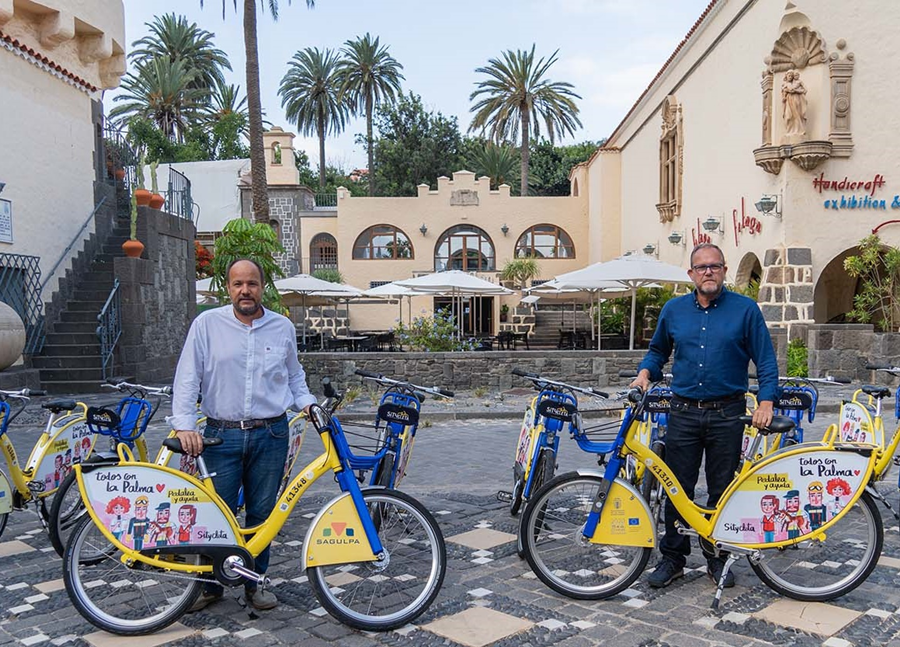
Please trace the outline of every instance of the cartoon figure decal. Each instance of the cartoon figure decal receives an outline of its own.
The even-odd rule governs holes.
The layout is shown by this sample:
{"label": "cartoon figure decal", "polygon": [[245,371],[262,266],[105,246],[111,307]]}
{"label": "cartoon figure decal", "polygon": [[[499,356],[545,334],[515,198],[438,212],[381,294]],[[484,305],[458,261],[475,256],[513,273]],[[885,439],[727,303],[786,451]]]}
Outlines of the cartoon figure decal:
{"label": "cartoon figure decal", "polygon": [[803,509],[807,517],[811,531],[817,530],[825,523],[827,515],[827,508],[823,503],[823,495],[824,485],[819,481],[812,481],[807,488],[807,492],[809,503],[805,505]]}
{"label": "cartoon figure decal", "polygon": [[[33,480],[43,484],[45,493],[51,491],[59,486],[74,464],[88,460],[92,446],[93,435],[84,420],[75,415],[64,416],[56,420],[50,431],[51,437],[42,447],[36,447],[29,458],[25,470],[32,469]],[[38,450],[44,448],[43,454]]]}
{"label": "cartoon figure decal", "polygon": [[[725,503],[715,522],[713,537],[720,540],[752,545],[793,540],[822,529],[839,514],[856,493],[865,485],[863,481],[871,457],[854,452],[831,450],[811,446],[805,451],[796,451],[761,466],[755,466]],[[761,511],[761,515],[747,516],[754,509]]]}
{"label": "cartoon figure decal", "polygon": [[93,512],[116,539],[129,548],[140,550],[179,545],[229,545],[237,542],[235,531],[230,521],[216,505],[206,491],[180,474],[154,467],[129,465],[122,467],[113,466],[97,468],[81,475]]}
{"label": "cartoon figure decal", "polygon": [[849,496],[852,491],[850,485],[844,480],[840,478],[833,478],[828,481],[826,487],[828,494],[833,497],[830,503],[831,512],[832,516],[836,515],[842,510],[845,505],[844,498]]}
{"label": "cartoon figure decal", "polygon": [[126,529],[126,525],[124,515],[129,512],[131,504],[129,500],[123,496],[119,496],[110,500],[105,508],[108,514],[113,515],[113,519],[109,525],[109,531],[120,541]]}
{"label": "cartoon figure decal", "polygon": [[534,425],[534,410],[531,406],[525,414],[517,448],[515,462],[518,465],[524,470],[528,460],[528,451],[530,444],[530,435]]}
{"label": "cartoon figure decal", "polygon": [[847,402],[842,405],[839,426],[839,436],[841,441],[848,442],[870,443],[874,442],[873,425],[871,417],[864,407],[858,403],[854,402]]}

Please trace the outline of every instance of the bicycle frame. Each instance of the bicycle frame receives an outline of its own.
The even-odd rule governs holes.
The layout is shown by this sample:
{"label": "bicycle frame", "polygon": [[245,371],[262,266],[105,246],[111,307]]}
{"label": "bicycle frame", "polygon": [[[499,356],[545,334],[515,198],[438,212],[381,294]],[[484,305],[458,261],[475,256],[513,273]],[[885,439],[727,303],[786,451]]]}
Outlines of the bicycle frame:
{"label": "bicycle frame", "polygon": [[[415,410],[418,414],[421,410],[421,402],[417,396],[390,388],[381,397],[375,424],[383,441],[373,457],[378,457],[378,461],[373,466],[369,484],[377,485],[376,481],[379,475],[375,468],[382,459],[387,460],[390,455],[390,481],[384,486],[397,489],[404,476],[412,451],[418,426],[418,417],[414,424],[404,423],[401,419],[402,415],[391,415],[393,410],[383,409],[384,405],[394,405],[398,407]],[[356,469],[369,469],[359,464],[359,458],[351,459],[351,465]],[[392,416],[398,420],[390,420]]]}
{"label": "bicycle frame", "polygon": [[[688,526],[702,538],[717,546],[750,553],[757,549],[782,547],[807,540],[824,538],[829,528],[849,510],[861,495],[875,468],[876,452],[866,445],[832,442],[814,444],[796,445],[768,455],[737,476],[725,491],[716,508],[702,508],[689,499],[665,462],[636,440],[633,427],[639,422],[635,407],[627,410],[616,441],[616,449],[604,472],[605,484],[591,509],[582,532],[586,541],[623,545],[655,546],[655,532],[644,503],[631,484],[616,478],[627,456],[632,454],[665,486],[667,495]],[[822,480],[828,481],[828,493],[832,494],[832,482],[841,481],[840,507],[822,524],[805,532],[796,520],[800,516],[799,492],[807,493],[815,482],[823,488]],[[767,494],[776,498],[797,499],[794,522],[800,526],[795,534],[788,529],[788,536],[781,539],[768,535],[758,511]]]}
{"label": "bicycle frame", "polygon": [[[338,424],[324,427],[319,433],[325,451],[300,471],[280,497],[268,518],[258,526],[244,529],[239,527],[234,516],[216,492],[210,479],[199,479],[169,467],[135,461],[127,447],[119,446],[120,464],[112,466],[77,465],[75,469],[80,494],[95,525],[123,554],[122,559],[134,560],[164,569],[195,573],[212,573],[213,565],[183,564],[162,559],[153,555],[227,552],[242,549],[255,557],[271,543],[309,486],[328,472],[334,472],[342,493],[323,508],[310,526],[304,545],[306,566],[377,560],[384,551],[352,469],[348,445]],[[162,530],[174,529],[167,513],[162,519],[159,513],[179,504],[178,519],[186,505],[192,508],[186,515],[191,522],[189,541],[185,543],[145,546],[143,537],[137,546],[133,531],[116,534],[110,529],[113,512],[107,512],[115,498],[135,494],[135,519],[138,505],[142,508],[141,523],[149,529],[156,523],[157,538]],[[157,522],[149,521],[149,511],[155,503],[157,512]]]}
{"label": "bicycle frame", "polygon": [[[570,405],[577,410],[577,399],[570,393],[544,388],[532,401],[527,411],[520,438],[515,461],[515,470],[521,471],[524,482],[522,497],[526,500],[531,497],[534,484],[534,468],[543,449],[549,449],[555,458],[558,452],[560,435],[566,427],[566,422],[556,418],[542,416],[539,411],[539,405],[545,401]],[[574,421],[568,423],[570,432],[575,433]]]}

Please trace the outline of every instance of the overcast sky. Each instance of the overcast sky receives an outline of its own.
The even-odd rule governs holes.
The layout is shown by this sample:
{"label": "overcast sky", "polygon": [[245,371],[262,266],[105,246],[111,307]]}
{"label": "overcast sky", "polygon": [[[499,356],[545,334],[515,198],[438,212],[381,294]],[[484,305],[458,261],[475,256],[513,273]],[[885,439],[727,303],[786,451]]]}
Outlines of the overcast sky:
{"label": "overcast sky", "polygon": [[[314,9],[307,10],[305,0],[280,0],[280,21],[274,22],[268,12],[258,17],[262,101],[267,120],[297,132],[285,119],[276,90],[294,52],[307,47],[340,48],[345,41],[367,33],[378,36],[404,68],[403,90],[418,93],[427,107],[457,117],[464,134],[471,120],[469,96],[481,76],[473,71],[508,49],[528,49],[535,43],[537,56],[548,56],[558,49],[560,58],[547,75],[553,80],[571,82],[582,99],[579,104],[583,129],[567,142],[599,139],[608,136],[705,8],[709,0],[458,0],[452,3],[429,0],[317,0]],[[224,22],[222,18],[222,0],[194,0],[125,0],[127,46],[148,33],[145,24],[161,13],[178,12],[215,34],[215,44],[227,53],[234,71],[227,74],[228,81],[245,89],[242,27],[231,0],[227,0]],[[353,119],[343,134],[325,141],[328,162],[348,169],[365,165],[365,151],[354,143],[355,134],[365,132],[365,119]],[[299,137],[295,144],[317,159],[317,140]],[[107,92],[107,110],[115,93]]]}

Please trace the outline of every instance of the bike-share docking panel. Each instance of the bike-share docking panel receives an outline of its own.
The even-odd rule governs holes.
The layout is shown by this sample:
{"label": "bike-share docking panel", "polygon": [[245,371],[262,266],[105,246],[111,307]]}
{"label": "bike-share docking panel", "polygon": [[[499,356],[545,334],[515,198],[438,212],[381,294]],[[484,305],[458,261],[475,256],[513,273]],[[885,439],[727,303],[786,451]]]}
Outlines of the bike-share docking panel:
{"label": "bike-share docking panel", "polygon": [[83,482],[94,516],[114,539],[126,547],[141,550],[159,547],[183,545],[232,545],[239,543],[228,519],[204,490],[178,473],[162,469],[128,464],[123,466],[100,467],[81,474]]}
{"label": "bike-share docking panel", "polygon": [[760,545],[794,540],[812,532],[823,530],[859,495],[869,471],[868,467],[875,454],[866,455],[848,448],[844,450],[826,449],[820,447],[800,445],[770,462],[766,461],[750,471],[737,487],[731,492],[714,522],[712,537],[717,540],[746,545]]}
{"label": "bike-share docking panel", "polygon": [[[344,493],[321,510],[309,528],[304,543],[305,567],[311,567],[376,560],[356,508],[349,493]],[[374,502],[370,507],[370,512],[376,514],[379,504]]]}
{"label": "bike-share docking panel", "polygon": [[42,484],[44,493],[55,490],[72,469],[73,465],[86,461],[92,450],[95,436],[82,416],[78,414],[70,414],[56,419],[50,429],[48,442],[35,447],[23,471],[32,470],[32,477],[28,480]]}
{"label": "bike-share docking panel", "polygon": [[[617,479],[612,485],[605,502],[601,516],[590,542],[594,543],[652,548],[655,544],[655,530],[650,511],[645,500],[636,489],[627,482]],[[593,499],[584,496],[582,513],[589,513],[593,504]]]}

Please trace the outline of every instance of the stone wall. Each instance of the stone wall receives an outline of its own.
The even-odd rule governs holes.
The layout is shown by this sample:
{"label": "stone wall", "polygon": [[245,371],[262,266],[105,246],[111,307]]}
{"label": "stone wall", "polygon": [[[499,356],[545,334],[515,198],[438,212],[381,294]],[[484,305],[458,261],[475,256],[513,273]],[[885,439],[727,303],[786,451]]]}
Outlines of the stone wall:
{"label": "stone wall", "polygon": [[787,328],[789,335],[792,327],[798,324],[810,324],[814,322],[813,303],[814,291],[811,248],[803,247],[784,248],[767,250],[765,255],[762,280],[758,300],[764,317],[770,326]]}
{"label": "stone wall", "polygon": [[900,333],[875,333],[872,325],[864,324],[815,324],[808,327],[807,342],[809,353],[808,363],[811,377],[821,377],[828,375],[850,379],[855,383],[898,384],[898,380],[885,373],[876,373],[865,368],[867,363],[900,365]]}
{"label": "stone wall", "polygon": [[141,206],[139,210],[137,238],[146,245],[142,257],[137,259],[118,257],[114,259],[114,272],[120,283],[122,318],[122,334],[117,349],[117,365],[122,375],[134,378],[139,383],[158,383],[171,381],[187,331],[196,313],[195,296],[195,262],[193,242],[196,230],[190,221]]}
{"label": "stone wall", "polygon": [[[279,240],[285,250],[283,254],[276,255],[275,259],[287,277],[299,274],[302,264],[303,251],[300,247],[300,212],[312,209],[315,203],[315,197],[307,187],[301,185],[273,186],[268,187],[270,221],[277,221]],[[242,213],[244,218],[252,218],[252,201],[250,187],[241,187]]]}
{"label": "stone wall", "polygon": [[535,324],[535,317],[533,308],[525,306],[511,308],[508,313],[506,322],[499,322],[499,331],[509,331],[517,333],[526,333],[530,335],[534,330]]}
{"label": "stone wall", "polygon": [[563,351],[550,353],[537,351],[491,351],[487,352],[427,353],[412,352],[396,353],[304,353],[299,357],[307,375],[307,380],[313,393],[321,393],[321,379],[328,376],[341,386],[358,381],[354,374],[355,370],[362,369],[424,385],[435,385],[453,390],[466,390],[482,386],[492,391],[529,386],[529,382],[511,374],[513,368],[534,372],[577,385],[606,387],[625,384],[625,379],[617,377],[620,370],[634,371],[644,355],[644,351]]}

